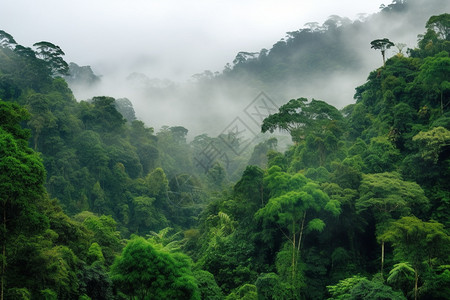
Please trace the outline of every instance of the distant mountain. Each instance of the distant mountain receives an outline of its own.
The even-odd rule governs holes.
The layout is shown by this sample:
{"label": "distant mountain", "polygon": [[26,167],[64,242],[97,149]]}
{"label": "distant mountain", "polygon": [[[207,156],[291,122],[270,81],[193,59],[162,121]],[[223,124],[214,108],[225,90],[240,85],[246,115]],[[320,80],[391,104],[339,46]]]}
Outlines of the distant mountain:
{"label": "distant mountain", "polygon": [[69,75],[65,76],[64,77],[68,84],[72,86],[91,86],[95,85],[99,83],[101,77],[95,74],[94,73],[90,66],[80,66],[73,62],[69,63]]}
{"label": "distant mountain", "polygon": [[189,83],[175,83],[165,79],[151,79],[141,73],[133,73],[126,78],[102,78],[101,88],[94,88],[89,96],[89,88],[73,89],[76,96],[80,95],[87,98],[100,94],[99,91],[104,91],[115,97],[126,97],[131,100],[138,116],[148,124],[156,128],[166,125],[173,126],[182,125],[190,129],[193,135],[203,133],[206,127],[209,135],[217,135],[235,118],[240,115],[259,93],[263,90],[276,104],[281,105],[290,99],[301,97],[320,99],[340,108],[354,102],[355,87],[365,83],[368,73],[382,65],[382,58],[379,52],[371,49],[370,41],[387,37],[398,46],[387,50],[387,58],[391,57],[401,50],[405,55],[408,48],[415,48],[418,35],[424,32],[424,25],[430,16],[440,14],[450,9],[450,4],[444,0],[414,0],[404,1],[394,0],[391,5],[383,6],[378,13],[371,15],[361,15],[357,21],[334,15],[322,24],[315,22],[305,23],[301,29],[288,31],[286,37],[281,39],[267,49],[246,49],[236,54],[235,59],[224,67],[221,72],[208,70],[194,75]]}

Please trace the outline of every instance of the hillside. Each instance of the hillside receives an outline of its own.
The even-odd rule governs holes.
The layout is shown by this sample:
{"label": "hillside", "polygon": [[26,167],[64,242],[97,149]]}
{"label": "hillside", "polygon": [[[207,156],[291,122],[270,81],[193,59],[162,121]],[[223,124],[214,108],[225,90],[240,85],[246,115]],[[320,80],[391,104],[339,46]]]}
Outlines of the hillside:
{"label": "hillside", "polygon": [[[450,185],[450,34],[450,15],[446,13],[429,17],[416,48],[388,57],[384,65],[379,49],[371,50],[379,59],[378,67],[369,73],[364,84],[356,87],[355,102],[339,109],[327,102],[300,94],[292,100],[286,99],[263,120],[251,146],[232,125],[214,138],[202,133],[187,141],[189,129],[182,126],[166,126],[156,131],[137,117],[131,100],[98,95],[85,101],[77,101],[63,76],[75,68],[88,79],[92,70],[67,64],[62,49],[47,41],[28,47],[18,44],[10,34],[0,30],[0,190],[2,225],[1,299],[448,299],[450,283]],[[300,30],[263,56],[245,57],[229,70],[207,80],[211,85],[227,78],[253,77],[266,84],[275,79],[293,85],[298,68],[317,74],[345,68],[350,72],[359,68],[352,52],[335,52],[325,47],[318,57],[327,57],[319,67],[302,56],[302,65],[292,64],[294,46],[310,38],[320,43],[327,43],[348,25],[329,23],[327,28]],[[285,152],[279,150],[277,138],[267,134],[281,130],[293,141]],[[384,13],[395,13],[396,1]],[[285,60],[276,68],[274,60]]]}
{"label": "hillside", "polygon": [[[379,52],[370,48],[370,42],[375,39],[388,38],[396,45],[387,50],[387,57],[395,56],[401,46],[403,54],[407,53],[408,48],[414,48],[417,43],[417,35],[423,33],[423,27],[430,16],[440,14],[450,9],[448,1],[442,0],[411,0],[407,1],[395,1],[376,14],[362,15],[357,19],[353,20],[340,16],[331,16],[323,23],[311,22],[287,29],[286,36],[281,36],[271,44],[265,45],[266,49],[242,49],[241,53],[230,53],[231,60],[221,69],[197,70],[189,82],[178,82],[163,78],[154,78],[142,71],[131,70],[118,74],[103,73],[99,85],[82,87],[72,85],[76,97],[80,100],[106,94],[118,98],[127,97],[133,104],[139,118],[157,130],[163,126],[183,126],[189,129],[189,140],[203,133],[213,136],[218,135],[260,92],[264,92],[279,106],[292,98],[301,97],[321,99],[340,109],[354,102],[355,87],[365,83],[368,73],[379,66],[382,60]],[[110,62],[114,65],[121,62]],[[94,67],[93,72],[98,74]]]}

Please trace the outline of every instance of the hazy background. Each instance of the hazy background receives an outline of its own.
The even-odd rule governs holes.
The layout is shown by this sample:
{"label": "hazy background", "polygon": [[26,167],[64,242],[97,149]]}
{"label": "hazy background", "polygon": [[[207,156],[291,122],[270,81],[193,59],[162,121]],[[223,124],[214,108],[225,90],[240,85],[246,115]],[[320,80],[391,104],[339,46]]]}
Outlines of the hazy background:
{"label": "hazy background", "polygon": [[192,75],[207,69],[212,70],[221,70],[226,63],[232,61],[237,52],[243,50],[256,51],[262,48],[267,48],[284,36],[286,31],[295,30],[303,26],[306,22],[315,21],[323,23],[327,17],[334,14],[354,18],[360,13],[375,13],[383,1],[377,0],[351,1],[285,0],[272,1],[264,0],[82,0],[75,1],[47,0],[2,0],[0,14],[0,24],[3,30],[13,35],[19,44],[29,45],[42,40],[51,41],[61,47],[66,53],[66,61],[73,61],[80,65],[91,65],[99,74],[107,74],[118,70],[126,72],[131,71],[144,72],[151,77],[168,78],[176,80],[187,79]]}
{"label": "hazy background", "polygon": [[[416,45],[417,35],[425,31],[424,26],[430,15],[445,12],[450,5],[444,1],[433,0],[441,4],[436,6],[427,1],[414,1],[416,5],[409,14],[397,19],[374,16],[381,4],[389,5],[391,1],[369,0],[360,1],[344,0],[271,1],[261,0],[192,0],[188,1],[122,0],[88,0],[70,1],[44,0],[40,1],[18,0],[3,0],[0,12],[0,28],[13,35],[18,43],[27,46],[42,40],[49,41],[61,47],[66,52],[65,61],[91,66],[94,72],[102,77],[101,84],[93,88],[73,88],[78,101],[97,95],[106,95],[118,98],[127,97],[132,101],[138,117],[157,130],[163,125],[180,125],[190,129],[190,137],[205,132],[213,136],[219,134],[236,117],[245,118],[244,109],[260,91],[257,86],[248,86],[244,83],[236,86],[212,87],[198,84],[191,76],[206,70],[222,72],[226,63],[231,63],[239,51],[257,52],[263,48],[269,49],[289,32],[304,28],[304,24],[310,22],[324,23],[331,14],[355,20],[370,20],[370,25],[357,34],[348,37],[348,43],[357,50],[360,59],[363,63],[360,68],[351,72],[325,74],[312,78],[303,84],[287,85],[277,90],[264,90],[280,106],[291,98],[305,97],[325,100],[339,108],[353,102],[354,87],[363,83],[369,72],[381,65],[381,55],[370,48],[370,40],[386,37],[396,42],[406,43],[411,49]],[[388,57],[394,55],[393,51],[388,51]]]}

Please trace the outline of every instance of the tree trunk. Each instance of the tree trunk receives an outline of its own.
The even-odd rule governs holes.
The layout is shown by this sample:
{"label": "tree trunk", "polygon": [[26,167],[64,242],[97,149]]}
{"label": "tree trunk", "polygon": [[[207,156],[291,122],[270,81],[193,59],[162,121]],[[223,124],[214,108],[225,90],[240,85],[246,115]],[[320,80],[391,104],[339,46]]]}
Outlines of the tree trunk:
{"label": "tree trunk", "polygon": [[2,262],[1,281],[1,285],[0,300],[4,300],[4,288],[5,274],[6,254],[6,200],[3,204],[3,221],[2,248]]}
{"label": "tree trunk", "polygon": [[38,151],[38,142],[39,134],[37,133],[35,133],[34,140],[34,150],[37,151]]}
{"label": "tree trunk", "polygon": [[417,300],[418,298],[418,273],[416,268],[415,270],[415,280],[414,295],[414,299]]}
{"label": "tree trunk", "polygon": [[384,241],[381,241],[381,248],[382,246],[381,251],[381,277],[383,278],[384,261],[384,259],[385,245]]}
{"label": "tree trunk", "polygon": [[296,243],[295,236],[296,238],[295,227],[295,221],[293,220],[292,230],[293,232],[293,238],[292,259],[292,283],[294,286],[295,276],[295,259]]}
{"label": "tree trunk", "polygon": [[303,233],[304,229],[304,224],[306,216],[306,209],[305,212],[304,212],[302,221],[301,226],[299,237],[298,248],[298,252],[300,252],[300,249],[302,238]]}
{"label": "tree trunk", "polygon": [[261,183],[260,191],[261,203],[261,207],[264,207],[264,187]]}

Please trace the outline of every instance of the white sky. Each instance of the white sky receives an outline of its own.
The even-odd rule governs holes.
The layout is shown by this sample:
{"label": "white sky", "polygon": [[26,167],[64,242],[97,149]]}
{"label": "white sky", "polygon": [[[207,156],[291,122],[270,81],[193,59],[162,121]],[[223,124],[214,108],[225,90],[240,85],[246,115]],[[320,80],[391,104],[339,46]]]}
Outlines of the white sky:
{"label": "white sky", "polygon": [[360,12],[371,14],[379,11],[380,4],[391,4],[390,0],[339,0],[211,0],[66,0],[2,0],[0,7],[0,28],[13,36],[20,45],[29,46],[36,42],[45,40],[60,46],[66,53],[66,60],[75,62],[80,65],[91,65],[96,73],[103,74],[114,71],[122,71],[128,74],[134,71],[142,72],[151,77],[178,79],[185,79],[204,70],[221,71],[226,63],[231,62],[238,51],[258,51],[262,48],[270,49],[272,45],[285,36],[286,32],[302,28],[305,23],[315,21],[321,24],[331,15],[337,15],[355,20]]}

